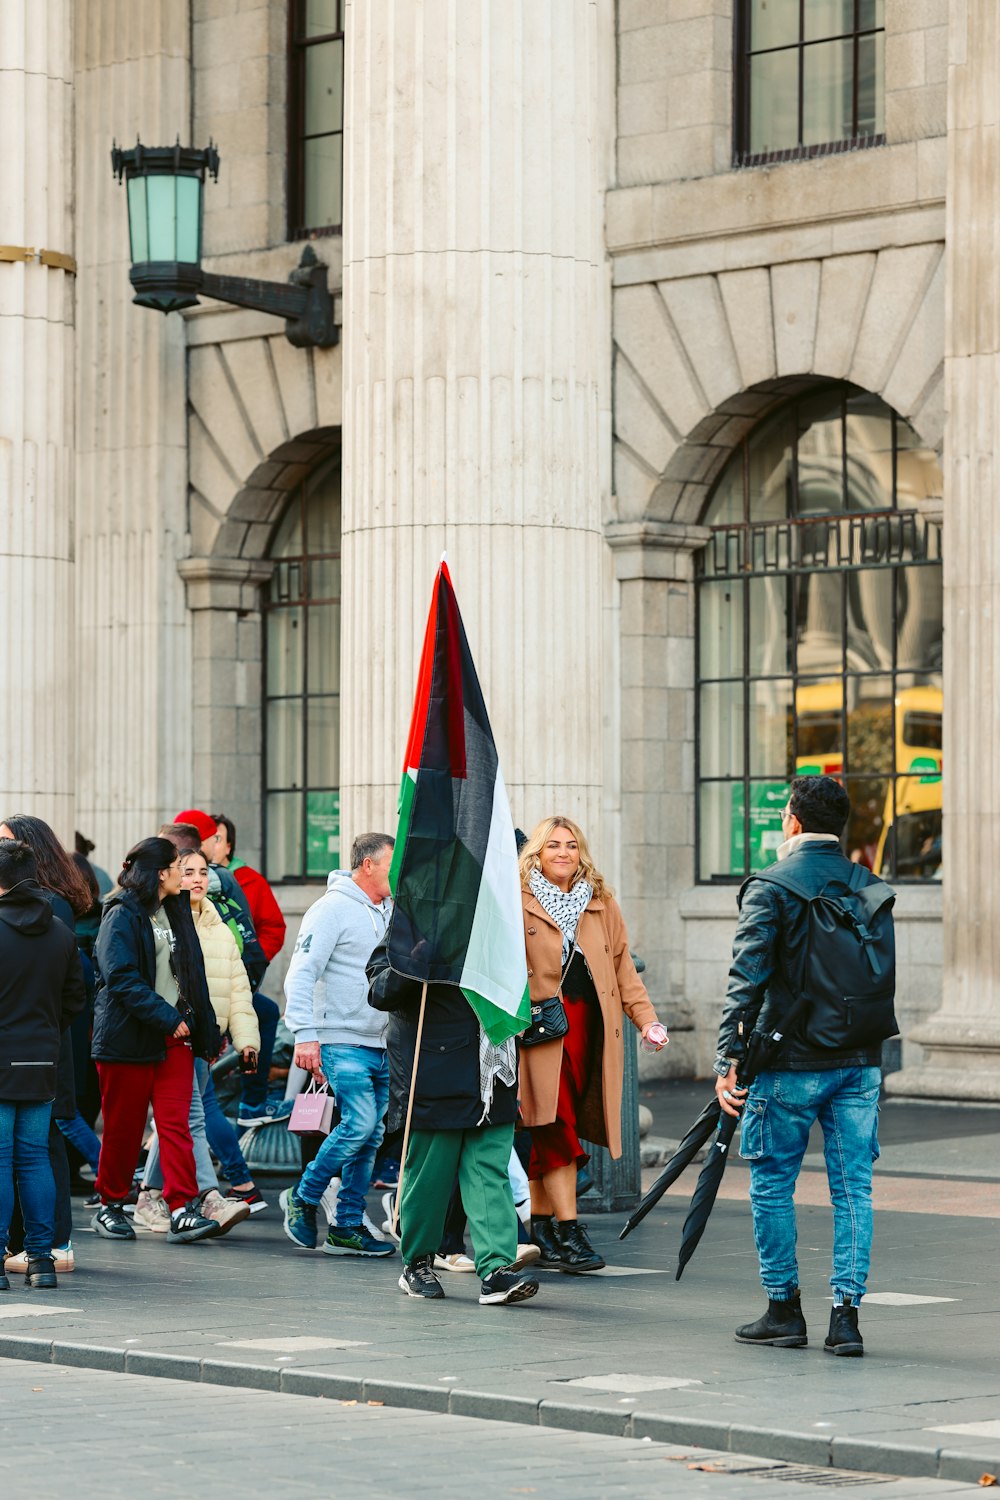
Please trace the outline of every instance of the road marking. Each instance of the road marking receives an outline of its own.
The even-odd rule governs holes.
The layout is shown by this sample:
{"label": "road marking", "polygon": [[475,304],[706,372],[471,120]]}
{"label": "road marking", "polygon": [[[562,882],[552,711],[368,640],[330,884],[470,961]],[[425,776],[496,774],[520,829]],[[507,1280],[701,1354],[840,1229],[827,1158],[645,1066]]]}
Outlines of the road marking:
{"label": "road marking", "polygon": [[1000,1438],[1000,1420],[991,1419],[983,1421],[932,1427],[924,1430],[953,1434],[995,1438]]}
{"label": "road marking", "polygon": [[601,1376],[596,1375],[575,1378],[563,1381],[551,1382],[577,1387],[609,1392],[626,1392],[632,1394],[658,1390],[678,1389],[686,1387],[702,1385],[701,1381],[695,1379],[665,1376],[646,1376],[631,1374],[614,1373]]}
{"label": "road marking", "polygon": [[954,1302],[962,1300],[956,1298],[914,1294],[903,1292],[876,1292],[866,1294],[863,1299],[864,1304],[873,1304],[891,1306],[904,1306]]}
{"label": "road marking", "polygon": [[635,1275],[654,1275],[667,1274],[666,1268],[646,1268],[622,1266],[607,1266],[600,1270],[588,1273],[589,1276],[606,1277],[615,1277]]}
{"label": "road marking", "polygon": [[371,1341],[338,1340],[313,1336],[295,1336],[289,1337],[224,1341],[216,1346],[222,1348],[229,1347],[279,1351],[283,1353],[310,1352],[325,1349],[346,1349],[369,1346]]}
{"label": "road marking", "polygon": [[35,1303],[15,1304],[5,1304],[0,1307],[0,1319],[13,1319],[18,1318],[59,1315],[61,1313],[78,1313],[84,1310],[80,1308],[61,1306],[39,1306]]}

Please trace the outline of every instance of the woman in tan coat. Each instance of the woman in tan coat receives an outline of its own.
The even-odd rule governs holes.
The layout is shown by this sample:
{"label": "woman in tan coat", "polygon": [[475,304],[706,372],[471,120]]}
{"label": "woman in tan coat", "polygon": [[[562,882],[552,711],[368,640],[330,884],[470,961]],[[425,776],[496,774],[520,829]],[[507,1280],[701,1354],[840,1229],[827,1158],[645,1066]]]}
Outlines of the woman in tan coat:
{"label": "woman in tan coat", "polygon": [[564,1038],[520,1050],[520,1090],[522,1118],[533,1134],[528,1173],[531,1191],[531,1236],[542,1252],[541,1266],[579,1274],[605,1266],[576,1218],[576,1173],[588,1159],[580,1139],[607,1146],[613,1158],[621,1155],[621,1101],[624,1065],[623,1029],[625,1016],[656,1049],[668,1040],[632,960],[621,911],[595,865],[581,829],[568,818],[554,815],[537,826],[521,850],[520,863],[530,997],[534,1004],[561,993],[570,1029]]}

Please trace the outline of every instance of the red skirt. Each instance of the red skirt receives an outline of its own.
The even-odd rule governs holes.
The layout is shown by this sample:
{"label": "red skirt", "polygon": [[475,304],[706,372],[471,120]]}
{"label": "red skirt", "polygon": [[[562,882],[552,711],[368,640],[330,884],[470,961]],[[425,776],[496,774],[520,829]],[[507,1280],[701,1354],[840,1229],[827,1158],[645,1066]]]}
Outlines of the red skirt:
{"label": "red skirt", "polygon": [[589,1153],[583,1150],[577,1131],[577,1121],[580,1104],[587,1090],[594,1062],[595,1042],[600,1040],[601,1017],[596,1005],[580,997],[565,994],[563,998],[570,1029],[564,1038],[556,1117],[555,1122],[531,1128],[531,1149],[528,1167],[529,1180],[540,1180],[545,1174],[567,1165],[583,1166],[589,1159]]}

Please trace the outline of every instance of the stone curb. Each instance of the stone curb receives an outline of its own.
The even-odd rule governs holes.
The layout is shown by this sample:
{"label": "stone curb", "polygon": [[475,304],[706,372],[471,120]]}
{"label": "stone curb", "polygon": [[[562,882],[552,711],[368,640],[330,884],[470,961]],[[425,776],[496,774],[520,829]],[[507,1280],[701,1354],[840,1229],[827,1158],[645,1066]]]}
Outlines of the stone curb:
{"label": "stone curb", "polygon": [[346,1401],[375,1402],[389,1406],[633,1438],[842,1469],[976,1483],[984,1472],[996,1470],[996,1455],[844,1436],[825,1438],[814,1434],[726,1423],[697,1418],[580,1405],[554,1400],[381,1379],[346,1376],[305,1369],[259,1365],[219,1359],[11,1335],[0,1335],[0,1357],[119,1372]]}

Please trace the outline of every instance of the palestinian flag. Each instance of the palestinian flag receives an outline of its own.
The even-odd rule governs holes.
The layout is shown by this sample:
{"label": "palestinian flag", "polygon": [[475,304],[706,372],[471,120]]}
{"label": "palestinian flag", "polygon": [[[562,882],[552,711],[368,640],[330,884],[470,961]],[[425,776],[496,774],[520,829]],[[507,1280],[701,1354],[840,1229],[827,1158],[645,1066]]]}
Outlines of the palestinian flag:
{"label": "palestinian flag", "polygon": [[389,878],[395,902],[387,936],[388,958],[395,972],[419,981],[456,985],[462,991],[491,1041],[498,1044],[524,1030],[530,1020],[520,883],[512,819],[487,713],[446,563],[441,560],[426,630],[400,794],[398,831]]}

